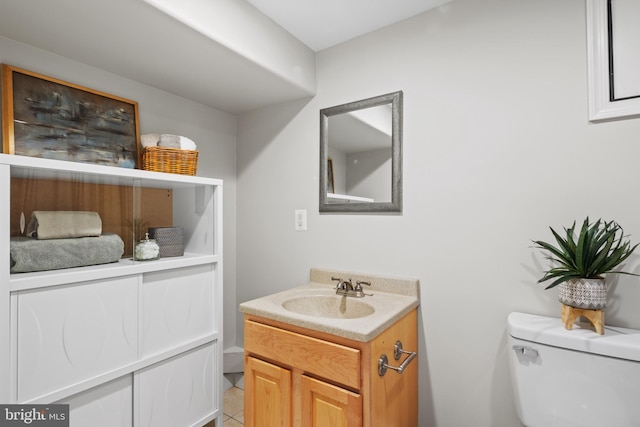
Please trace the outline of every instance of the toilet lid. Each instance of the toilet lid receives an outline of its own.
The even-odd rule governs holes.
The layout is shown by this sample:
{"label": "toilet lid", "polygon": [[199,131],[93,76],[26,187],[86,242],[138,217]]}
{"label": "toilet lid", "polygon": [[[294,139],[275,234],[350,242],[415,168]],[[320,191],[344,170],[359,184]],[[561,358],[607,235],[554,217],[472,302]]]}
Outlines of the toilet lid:
{"label": "toilet lid", "polygon": [[560,319],[556,318],[524,313],[513,312],[508,315],[508,333],[515,338],[533,342],[595,354],[636,361],[640,361],[640,330],[617,327],[605,326],[605,335],[599,335],[587,325],[583,327],[578,322],[574,325],[572,330],[566,330]]}

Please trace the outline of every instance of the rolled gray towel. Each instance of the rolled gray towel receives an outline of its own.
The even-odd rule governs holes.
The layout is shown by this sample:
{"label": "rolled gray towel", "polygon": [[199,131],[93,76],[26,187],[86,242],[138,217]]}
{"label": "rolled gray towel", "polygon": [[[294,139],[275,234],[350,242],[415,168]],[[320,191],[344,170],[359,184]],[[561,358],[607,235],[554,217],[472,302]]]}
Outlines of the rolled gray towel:
{"label": "rolled gray towel", "polygon": [[10,273],[18,273],[51,270],[117,262],[122,256],[124,252],[124,243],[118,235],[113,233],[106,233],[101,236],[95,237],[85,237],[69,239],[55,239],[41,240],[22,237],[10,237]]}
{"label": "rolled gray towel", "polygon": [[86,237],[95,237],[102,235],[102,222],[98,212],[76,211],[34,211],[27,227],[27,236],[41,240],[52,239]]}
{"label": "rolled gray towel", "polygon": [[161,134],[158,142],[158,146],[162,147],[171,148],[181,148],[180,139],[181,138],[177,135],[165,134]]}

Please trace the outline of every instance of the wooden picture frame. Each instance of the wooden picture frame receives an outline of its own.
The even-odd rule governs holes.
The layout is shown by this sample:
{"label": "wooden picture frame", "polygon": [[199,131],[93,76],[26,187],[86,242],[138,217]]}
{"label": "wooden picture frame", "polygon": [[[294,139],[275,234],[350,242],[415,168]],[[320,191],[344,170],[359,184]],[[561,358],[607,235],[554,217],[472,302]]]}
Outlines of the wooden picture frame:
{"label": "wooden picture frame", "polygon": [[3,153],[129,168],[139,168],[140,162],[138,104],[133,101],[8,65],[2,63],[2,123]]}

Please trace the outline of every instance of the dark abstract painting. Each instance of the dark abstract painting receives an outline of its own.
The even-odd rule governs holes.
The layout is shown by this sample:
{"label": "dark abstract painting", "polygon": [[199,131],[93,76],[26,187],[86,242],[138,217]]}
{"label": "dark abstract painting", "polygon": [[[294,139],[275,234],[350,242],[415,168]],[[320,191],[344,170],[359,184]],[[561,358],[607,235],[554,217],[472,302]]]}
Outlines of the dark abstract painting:
{"label": "dark abstract painting", "polygon": [[[74,85],[15,69],[11,69],[11,73],[3,72],[3,79],[11,78],[11,89],[13,116],[8,118],[4,113],[5,122],[3,126],[13,126],[13,141],[4,141],[6,152],[19,155],[131,168],[138,167],[138,142],[137,103],[114,97]],[[7,152],[7,142],[11,144]],[[6,92],[7,85],[3,85]]]}

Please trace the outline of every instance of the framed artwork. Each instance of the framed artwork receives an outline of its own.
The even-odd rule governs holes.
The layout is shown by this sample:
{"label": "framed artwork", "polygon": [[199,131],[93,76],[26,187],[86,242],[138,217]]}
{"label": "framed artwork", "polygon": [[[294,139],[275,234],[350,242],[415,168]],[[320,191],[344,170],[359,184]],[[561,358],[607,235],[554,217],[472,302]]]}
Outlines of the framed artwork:
{"label": "framed artwork", "polygon": [[2,63],[2,121],[3,153],[10,154],[129,168],[137,168],[140,164],[138,108],[137,102],[115,96],[11,66]]}
{"label": "framed artwork", "polygon": [[640,36],[640,28],[636,23],[640,8],[640,2],[633,0],[587,0],[587,42],[589,109],[589,121],[615,119],[625,117],[636,117],[640,115],[640,56],[637,47]]}
{"label": "framed artwork", "polygon": [[333,162],[331,157],[330,156],[327,160],[327,192],[330,193],[335,193],[334,174],[333,166]]}

